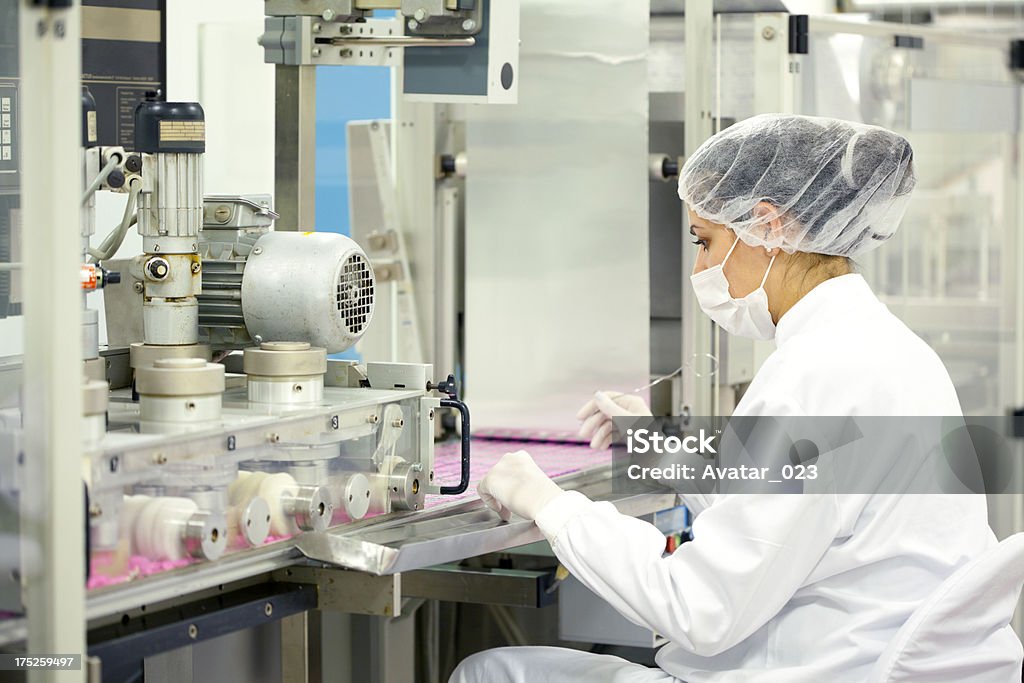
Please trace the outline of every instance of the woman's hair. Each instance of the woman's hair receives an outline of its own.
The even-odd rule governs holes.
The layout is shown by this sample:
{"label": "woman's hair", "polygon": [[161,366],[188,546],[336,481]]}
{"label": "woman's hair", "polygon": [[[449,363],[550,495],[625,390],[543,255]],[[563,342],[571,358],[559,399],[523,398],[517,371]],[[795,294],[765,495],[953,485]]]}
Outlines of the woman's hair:
{"label": "woman's hair", "polygon": [[[853,256],[868,251],[893,236],[915,183],[912,148],[905,138],[881,128],[837,120],[787,115],[762,115],[741,122],[710,138],[688,159],[680,175],[679,195],[695,213],[709,221],[726,225],[748,244],[826,255]],[[782,230],[770,230],[764,218],[753,211],[763,201],[776,208]]]}

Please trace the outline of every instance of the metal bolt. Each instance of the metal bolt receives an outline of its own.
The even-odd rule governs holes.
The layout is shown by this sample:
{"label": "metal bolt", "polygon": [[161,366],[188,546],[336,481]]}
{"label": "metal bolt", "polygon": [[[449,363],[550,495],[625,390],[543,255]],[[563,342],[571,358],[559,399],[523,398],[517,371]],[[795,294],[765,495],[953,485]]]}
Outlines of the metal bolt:
{"label": "metal bolt", "polygon": [[472,19],[466,19],[462,24],[463,31],[470,32],[476,29],[476,22]]}
{"label": "metal bolt", "polygon": [[398,419],[393,420],[392,425],[393,427],[400,428],[404,426],[404,419],[400,418],[396,418]]}
{"label": "metal bolt", "polygon": [[418,30],[419,24],[416,20],[410,19],[408,22],[407,27],[408,25],[409,30],[414,31]]}
{"label": "metal bolt", "polygon": [[367,422],[371,424],[377,424],[379,421],[379,417],[375,412],[374,414],[370,414],[367,418]]}
{"label": "metal bolt", "polygon": [[220,223],[225,223],[231,218],[231,208],[225,205],[218,205],[214,212],[214,219]]}
{"label": "metal bolt", "polygon": [[157,453],[153,459],[155,464],[160,465],[164,465],[167,461],[167,457],[162,453]]}
{"label": "metal bolt", "polygon": [[109,468],[111,473],[116,473],[119,468],[119,457],[115,455],[116,456],[112,456],[109,462]]}
{"label": "metal bolt", "polygon": [[762,29],[761,35],[764,39],[769,41],[774,39],[776,32],[773,27],[768,26]]}
{"label": "metal bolt", "polygon": [[430,16],[426,9],[421,7],[415,11],[413,16],[416,21],[422,23]]}
{"label": "metal bolt", "polygon": [[333,9],[328,8],[323,11],[321,15],[324,20],[329,22],[335,20],[336,14]]}
{"label": "metal bolt", "polygon": [[322,29],[322,25],[318,22],[317,22],[313,24],[311,28],[313,33],[320,33]]}
{"label": "metal bolt", "polygon": [[196,639],[198,634],[198,628],[193,624],[188,625],[188,635],[190,639]]}
{"label": "metal bolt", "polygon": [[352,50],[348,48],[344,48],[340,50],[339,54],[341,58],[348,58],[352,56]]}
{"label": "metal bolt", "polygon": [[191,272],[194,274],[198,274],[200,272],[201,268],[201,264],[197,262],[192,264],[191,268]]}
{"label": "metal bolt", "polygon": [[144,289],[144,286],[142,282],[141,282],[136,281],[133,285],[133,290],[137,293],[142,293]]}
{"label": "metal bolt", "polygon": [[65,35],[65,24],[63,20],[57,20],[54,25],[55,35],[59,38],[63,38]]}
{"label": "metal bolt", "polygon": [[195,243],[194,242],[191,246],[193,252],[195,252],[197,249],[197,244]]}
{"label": "metal bolt", "polygon": [[432,408],[429,412],[428,417],[429,420],[433,420],[434,418],[434,414],[435,414],[433,409]]}
{"label": "metal bolt", "polygon": [[314,47],[311,52],[313,57],[320,57],[321,55],[321,49],[317,47]]}
{"label": "metal bolt", "polygon": [[253,248],[252,253],[254,255],[258,255],[262,254],[263,251],[262,247],[257,246]]}
{"label": "metal bolt", "polygon": [[292,389],[294,393],[301,393],[302,389],[302,388],[301,384],[295,384]]}
{"label": "metal bolt", "polygon": [[160,251],[160,247],[159,245],[155,245],[154,248],[154,252],[158,252]]}
{"label": "metal bolt", "polygon": [[272,433],[268,434],[268,440],[272,443],[278,443],[280,440],[280,435],[276,433]]}
{"label": "metal bolt", "polygon": [[40,20],[37,24],[37,32],[40,37],[45,35],[47,29],[47,25],[45,20]]}
{"label": "metal bolt", "polygon": [[271,616],[273,612],[273,606],[270,602],[266,602],[264,608],[264,612],[267,617]]}

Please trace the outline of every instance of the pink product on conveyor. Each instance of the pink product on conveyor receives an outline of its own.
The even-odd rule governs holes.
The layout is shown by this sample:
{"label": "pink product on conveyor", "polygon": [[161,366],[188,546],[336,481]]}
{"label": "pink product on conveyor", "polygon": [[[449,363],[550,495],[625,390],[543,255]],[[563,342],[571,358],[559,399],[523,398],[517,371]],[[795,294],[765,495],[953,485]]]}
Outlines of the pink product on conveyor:
{"label": "pink product on conveyor", "polygon": [[127,571],[123,574],[116,576],[110,576],[100,573],[96,561],[93,562],[93,569],[90,573],[90,578],[87,584],[87,589],[93,589],[124,582],[141,577],[160,573],[185,566],[191,563],[191,559],[153,561],[143,556],[131,556],[128,562]]}
{"label": "pink product on conveyor", "polygon": [[[471,478],[470,485],[466,492],[457,496],[428,495],[426,501],[427,508],[476,496],[476,486],[481,479],[504,454],[519,450],[526,450],[546,474],[553,478],[611,463],[611,451],[595,451],[586,444],[514,440],[497,440],[474,438],[471,442]],[[461,452],[459,442],[455,441],[437,445],[434,466],[435,482],[444,485],[453,485],[459,481]]]}

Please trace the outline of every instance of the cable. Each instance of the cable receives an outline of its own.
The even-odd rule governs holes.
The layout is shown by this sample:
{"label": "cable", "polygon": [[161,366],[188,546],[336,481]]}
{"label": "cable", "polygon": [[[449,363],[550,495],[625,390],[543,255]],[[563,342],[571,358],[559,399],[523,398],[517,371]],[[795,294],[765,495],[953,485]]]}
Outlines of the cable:
{"label": "cable", "polygon": [[90,198],[99,188],[118,164],[120,160],[120,155],[116,154],[111,154],[109,160],[96,177],[88,186],[82,198],[82,206],[86,205]]}
{"label": "cable", "polygon": [[136,206],[138,197],[142,186],[141,180],[133,180],[121,224],[105,238],[97,249],[90,248],[88,253],[97,262],[111,258],[121,246],[129,228],[137,222]]}
{"label": "cable", "polygon": [[717,357],[712,354],[694,354],[691,360],[670,373],[660,376],[648,384],[632,390],[626,393],[639,393],[652,387],[662,382],[681,374],[686,369],[693,369],[693,361],[704,356],[709,362],[709,370],[702,373],[694,370],[694,376],[698,378],[712,377],[717,374],[719,362]]}

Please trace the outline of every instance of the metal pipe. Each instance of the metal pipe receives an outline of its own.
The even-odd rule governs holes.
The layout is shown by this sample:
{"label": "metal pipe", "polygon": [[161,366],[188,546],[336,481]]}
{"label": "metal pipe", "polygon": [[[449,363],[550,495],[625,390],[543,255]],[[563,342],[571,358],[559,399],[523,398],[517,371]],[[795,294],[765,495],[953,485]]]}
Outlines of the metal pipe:
{"label": "metal pipe", "polygon": [[335,46],[356,45],[368,45],[376,47],[469,47],[476,44],[475,37],[463,38],[435,39],[419,37],[400,37],[337,37],[317,39],[317,43]]}

